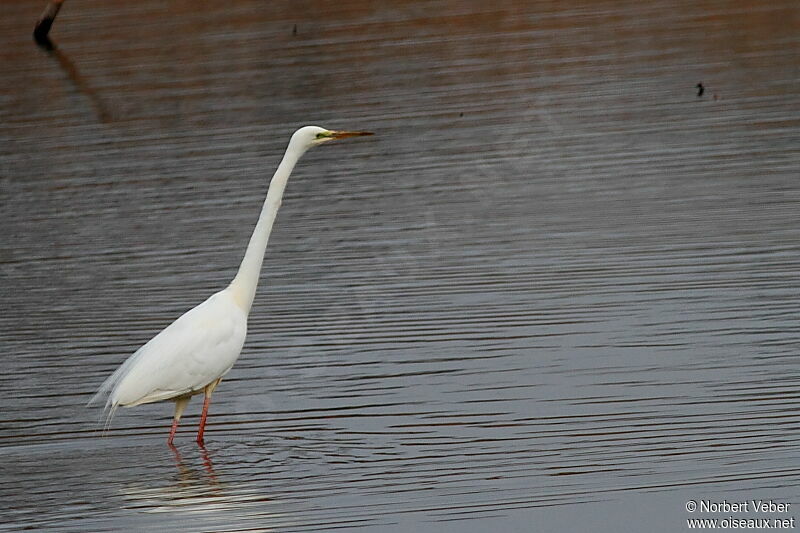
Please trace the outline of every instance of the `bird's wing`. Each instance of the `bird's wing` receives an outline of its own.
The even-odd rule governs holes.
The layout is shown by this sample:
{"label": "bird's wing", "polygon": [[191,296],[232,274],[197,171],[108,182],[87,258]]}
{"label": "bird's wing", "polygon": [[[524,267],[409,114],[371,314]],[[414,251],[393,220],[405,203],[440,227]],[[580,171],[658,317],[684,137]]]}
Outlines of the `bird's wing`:
{"label": "bird's wing", "polygon": [[102,385],[92,401],[109,394],[105,407],[128,406],[171,398],[196,391],[223,375],[231,368],[238,357],[245,339],[247,315],[234,302],[230,294],[223,290],[181,316],[137,351]]}

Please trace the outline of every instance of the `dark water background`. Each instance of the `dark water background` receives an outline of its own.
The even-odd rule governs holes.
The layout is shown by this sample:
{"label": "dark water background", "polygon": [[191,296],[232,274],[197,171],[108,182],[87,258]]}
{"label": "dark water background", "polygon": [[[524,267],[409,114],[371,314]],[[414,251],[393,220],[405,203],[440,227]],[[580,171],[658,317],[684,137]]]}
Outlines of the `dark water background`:
{"label": "dark water background", "polygon": [[[36,48],[29,33],[45,2],[5,0],[0,5],[0,354],[0,530],[108,531],[119,530],[238,531],[685,531],[686,500],[772,499],[800,506],[799,314],[800,224],[800,10],[796,1],[549,2],[179,1],[67,1],[53,29],[54,52]],[[272,238],[243,356],[215,395],[205,450],[193,442],[200,401],[191,403],[174,454],[164,445],[172,406],[158,403],[119,412],[107,437],[98,436],[98,412],[83,407],[94,390],[120,362],[171,320],[229,282],[237,268],[271,175],[293,130],[303,124],[376,131],[376,137],[319,148],[307,154],[291,180]]]}

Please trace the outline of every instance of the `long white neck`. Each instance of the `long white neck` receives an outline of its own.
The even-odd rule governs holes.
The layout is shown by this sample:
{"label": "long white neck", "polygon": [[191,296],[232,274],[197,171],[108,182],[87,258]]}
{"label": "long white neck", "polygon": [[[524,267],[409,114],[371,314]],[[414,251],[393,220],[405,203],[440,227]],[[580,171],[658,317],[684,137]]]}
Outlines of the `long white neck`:
{"label": "long white neck", "polygon": [[255,295],[260,275],[261,268],[268,241],[281,202],[285,187],[295,165],[305,150],[294,147],[290,144],[271,181],[258,221],[251,237],[243,259],[236,275],[229,287],[237,303],[246,313],[250,311]]}

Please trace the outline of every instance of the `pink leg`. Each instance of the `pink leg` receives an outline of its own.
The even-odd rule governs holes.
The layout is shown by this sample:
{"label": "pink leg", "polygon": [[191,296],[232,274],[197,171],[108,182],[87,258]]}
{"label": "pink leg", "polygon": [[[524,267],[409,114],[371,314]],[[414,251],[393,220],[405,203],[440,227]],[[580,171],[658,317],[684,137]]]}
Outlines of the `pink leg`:
{"label": "pink leg", "polygon": [[173,442],[181,416],[190,399],[190,396],[186,396],[175,399],[175,412],[173,421],[169,437],[167,442],[169,446],[174,447]]}
{"label": "pink leg", "polygon": [[172,425],[170,433],[167,442],[169,446],[174,446],[173,444],[174,436],[175,436],[179,421],[178,419],[174,419]]}
{"label": "pink leg", "polygon": [[207,417],[208,409],[210,402],[210,396],[206,394],[204,400],[204,404],[199,427],[196,440],[198,444],[202,446],[204,443],[204,431]]}
{"label": "pink leg", "polygon": [[204,446],[204,432],[212,393],[221,380],[221,378],[205,386],[205,392],[204,403],[199,426],[196,440],[199,446]]}

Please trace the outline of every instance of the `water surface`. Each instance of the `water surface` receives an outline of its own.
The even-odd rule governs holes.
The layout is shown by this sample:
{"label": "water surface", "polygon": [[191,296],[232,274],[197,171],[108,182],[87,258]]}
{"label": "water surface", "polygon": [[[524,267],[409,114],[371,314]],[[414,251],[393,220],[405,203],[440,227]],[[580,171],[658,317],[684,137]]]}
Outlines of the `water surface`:
{"label": "water surface", "polygon": [[[798,148],[800,141],[800,10],[789,0],[758,6],[742,2],[583,3],[379,2],[66,2],[51,34],[57,50],[46,52],[32,44],[29,31],[43,4],[6,0],[0,8],[0,222],[0,268],[2,373],[0,377],[0,529],[227,531],[684,531],[687,499],[772,499],[800,504],[797,273],[800,263]],[[153,404],[119,412],[105,438],[98,435],[100,413],[83,406],[114,367],[170,321],[230,281],[235,273],[274,168],[293,129],[304,124],[377,131],[376,137],[314,149],[303,159],[291,181],[270,243],[242,357],[215,394],[204,450],[193,442],[201,402],[191,403],[173,453],[165,444],[172,405]]]}

